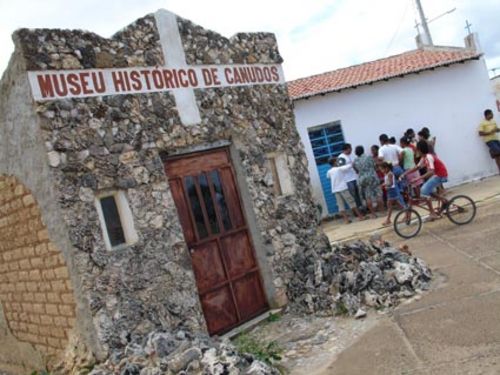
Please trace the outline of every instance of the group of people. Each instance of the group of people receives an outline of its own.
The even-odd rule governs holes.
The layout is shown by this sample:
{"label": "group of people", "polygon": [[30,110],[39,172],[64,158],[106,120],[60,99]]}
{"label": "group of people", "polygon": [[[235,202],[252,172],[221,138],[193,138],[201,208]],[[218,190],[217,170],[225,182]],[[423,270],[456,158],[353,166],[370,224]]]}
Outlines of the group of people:
{"label": "group of people", "polygon": [[382,225],[390,225],[393,207],[398,204],[403,208],[407,206],[401,193],[402,185],[407,183],[415,193],[425,198],[431,214],[429,219],[434,221],[438,216],[432,206],[431,195],[443,201],[444,206],[447,202],[437,190],[447,181],[448,173],[445,165],[437,156],[435,150],[436,138],[432,137],[429,128],[425,127],[416,134],[413,129],[408,129],[396,145],[396,139],[385,134],[379,136],[380,146],[376,145],[371,146],[371,155],[365,154],[364,146],[356,146],[353,156],[351,144],[344,144],[342,152],[338,157],[330,160],[332,167],[327,173],[327,178],[331,180],[332,192],[335,196],[340,213],[347,224],[351,222],[347,211],[349,207],[359,220],[364,220],[363,205],[363,199],[372,218],[377,218],[376,210],[383,211],[387,206],[387,216]]}
{"label": "group of people", "polygon": [[[432,204],[431,197],[442,202],[442,210],[447,207],[448,201],[443,197],[444,189],[443,184],[447,181],[448,173],[446,166],[439,158],[436,153],[436,137],[433,137],[427,127],[423,127],[416,135],[413,129],[408,129],[400,139],[398,146],[395,137],[389,137],[386,133],[379,136],[380,146],[376,145],[371,146],[371,155],[365,154],[364,146],[357,146],[352,154],[352,147],[349,143],[344,144],[342,152],[337,158],[333,158],[329,161],[332,167],[327,173],[327,178],[331,180],[332,192],[336,198],[339,211],[346,223],[351,222],[347,211],[349,207],[360,220],[364,220],[363,199],[366,203],[366,208],[373,218],[377,217],[376,210],[383,211],[387,207],[387,216],[382,225],[390,225],[392,212],[395,205],[406,207],[406,203],[401,193],[402,186],[409,186],[412,193],[425,199],[430,212],[429,220],[433,220],[439,217],[439,213],[435,212]],[[500,141],[498,135],[500,129],[493,118],[493,111],[487,108],[484,112],[484,119],[479,126],[478,133],[489,148],[491,157],[495,160],[500,173]]]}

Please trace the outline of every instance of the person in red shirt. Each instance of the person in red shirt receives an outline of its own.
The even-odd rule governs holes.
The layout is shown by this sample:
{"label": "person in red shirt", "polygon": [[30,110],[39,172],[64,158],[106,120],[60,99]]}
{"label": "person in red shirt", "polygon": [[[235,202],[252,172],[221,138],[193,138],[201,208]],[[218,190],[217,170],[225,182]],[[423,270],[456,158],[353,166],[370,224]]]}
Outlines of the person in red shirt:
{"label": "person in red shirt", "polygon": [[423,180],[428,179],[421,188],[421,195],[426,198],[427,203],[430,213],[429,219],[433,220],[440,217],[435,211],[432,205],[431,197],[434,197],[442,202],[442,209],[446,208],[448,204],[448,200],[438,193],[436,191],[439,186],[444,183],[447,182],[448,174],[445,164],[434,154],[430,152],[429,143],[425,140],[420,140],[417,144],[417,150],[421,156],[419,163],[415,167],[404,172],[402,177],[412,172],[424,167],[426,168],[426,173],[420,177]]}

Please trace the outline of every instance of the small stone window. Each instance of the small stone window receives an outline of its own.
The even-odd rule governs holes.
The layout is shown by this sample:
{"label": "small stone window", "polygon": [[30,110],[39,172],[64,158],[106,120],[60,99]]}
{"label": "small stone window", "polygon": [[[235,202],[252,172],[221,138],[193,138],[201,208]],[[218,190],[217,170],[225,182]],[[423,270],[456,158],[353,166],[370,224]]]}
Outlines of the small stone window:
{"label": "small stone window", "polygon": [[120,248],[137,242],[137,235],[134,228],[131,211],[125,195],[123,191],[116,192],[109,192],[98,196],[96,200],[96,204],[106,247],[108,250]]}
{"label": "small stone window", "polygon": [[291,176],[288,164],[288,159],[286,154],[282,153],[272,153],[267,155],[268,169],[272,176],[274,192],[276,196],[284,196],[293,194],[294,190]]}

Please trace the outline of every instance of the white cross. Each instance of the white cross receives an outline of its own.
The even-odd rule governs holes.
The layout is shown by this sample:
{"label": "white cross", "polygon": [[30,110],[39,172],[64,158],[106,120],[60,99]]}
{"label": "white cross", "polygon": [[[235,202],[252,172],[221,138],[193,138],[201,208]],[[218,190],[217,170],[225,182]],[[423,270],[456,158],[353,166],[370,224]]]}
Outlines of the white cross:
{"label": "white cross", "polygon": [[[187,67],[185,55],[178,27],[176,15],[164,9],[160,9],[155,14],[155,18],[165,62],[165,66],[169,68],[178,68]],[[184,125],[194,125],[201,122],[200,114],[193,89],[189,88],[173,91],[177,109],[181,120]]]}

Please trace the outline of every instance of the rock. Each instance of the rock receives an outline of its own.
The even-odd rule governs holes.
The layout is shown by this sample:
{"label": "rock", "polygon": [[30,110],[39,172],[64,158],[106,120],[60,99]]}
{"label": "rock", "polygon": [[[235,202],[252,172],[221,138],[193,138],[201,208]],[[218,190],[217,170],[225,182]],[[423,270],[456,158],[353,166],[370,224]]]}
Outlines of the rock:
{"label": "rock", "polygon": [[394,248],[379,238],[374,238],[371,243],[356,242],[336,247],[332,249],[326,247],[318,250],[295,254],[291,267],[294,276],[288,286],[288,299],[292,302],[289,307],[293,310],[304,313],[316,313],[321,315],[334,314],[349,314],[355,316],[363,306],[372,307],[391,307],[398,303],[399,299],[411,297],[421,290],[427,290],[432,274],[424,261],[409,255],[409,249],[406,253]]}
{"label": "rock", "polygon": [[101,369],[94,369],[87,375],[112,375],[112,372],[110,371],[105,370]]}
{"label": "rock", "polygon": [[377,306],[380,304],[378,295],[369,291],[364,291],[363,296],[363,302],[366,306],[373,307]]}
{"label": "rock", "polygon": [[45,111],[41,114],[46,118],[49,119],[53,119],[55,116],[55,112],[53,111]]}
{"label": "rock", "polygon": [[267,173],[263,178],[263,182],[266,186],[270,187],[274,186],[274,184],[273,175],[271,173]]}
{"label": "rock", "polygon": [[290,233],[287,233],[282,236],[282,238],[283,244],[286,246],[290,246],[294,244],[295,244],[296,240],[296,236],[294,234]]}
{"label": "rock", "polygon": [[93,202],[95,198],[93,190],[89,188],[83,187],[81,187],[80,190],[79,196],[81,201],[88,202]]}
{"label": "rock", "polygon": [[169,368],[175,372],[181,371],[187,367],[190,362],[201,359],[202,356],[199,348],[194,348],[194,347],[187,350],[171,359],[168,363]]}
{"label": "rock", "polygon": [[77,156],[79,161],[82,162],[90,155],[90,152],[87,150],[82,150],[84,151],[80,151]]}
{"label": "rock", "polygon": [[159,368],[154,368],[146,367],[148,368],[143,368],[140,373],[140,375],[162,375],[165,373]]}
{"label": "rock", "polygon": [[322,269],[322,262],[318,260],[316,263],[315,267],[314,280],[314,284],[316,285],[320,285],[322,281],[323,276]]}
{"label": "rock", "polygon": [[399,284],[404,284],[411,281],[413,278],[413,274],[411,265],[403,263],[397,262],[394,263],[395,272],[394,276]]}
{"label": "rock", "polygon": [[50,151],[52,152],[48,152],[49,164],[50,166],[55,168],[59,166],[61,162],[61,160],[59,152],[55,151]]}
{"label": "rock", "polygon": [[120,375],[140,375],[141,369],[141,367],[137,364],[133,364],[127,363],[120,373]]}
{"label": "rock", "polygon": [[149,181],[149,173],[146,167],[138,167],[133,169],[133,174],[136,181],[140,184],[147,184]]}
{"label": "rock", "polygon": [[125,356],[134,356],[132,357],[144,356],[145,354],[144,348],[140,345],[136,343],[131,343],[126,347],[124,352]]}
{"label": "rock", "polygon": [[82,68],[82,67],[78,58],[72,55],[64,55],[63,59],[62,60],[62,68],[65,69],[78,69]]}
{"label": "rock", "polygon": [[359,308],[355,314],[354,316],[356,319],[360,319],[366,317],[367,313],[363,309]]}
{"label": "rock", "polygon": [[[264,363],[260,361],[254,361],[251,365],[244,373],[246,375],[261,375],[274,374],[273,370],[267,365]],[[276,373],[279,374],[279,372]]]}
{"label": "rock", "polygon": [[146,352],[151,355],[153,353],[159,357],[165,357],[172,353],[179,346],[179,342],[169,333],[157,332],[153,332],[149,334],[145,348]]}
{"label": "rock", "polygon": [[124,189],[128,189],[133,188],[137,186],[137,184],[136,180],[132,177],[121,177],[116,180],[116,186],[119,188]]}

